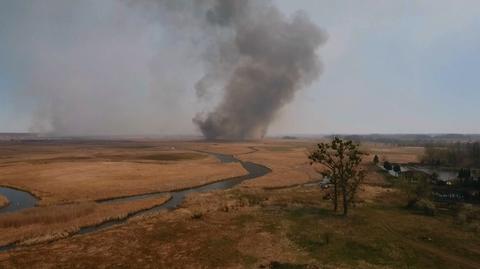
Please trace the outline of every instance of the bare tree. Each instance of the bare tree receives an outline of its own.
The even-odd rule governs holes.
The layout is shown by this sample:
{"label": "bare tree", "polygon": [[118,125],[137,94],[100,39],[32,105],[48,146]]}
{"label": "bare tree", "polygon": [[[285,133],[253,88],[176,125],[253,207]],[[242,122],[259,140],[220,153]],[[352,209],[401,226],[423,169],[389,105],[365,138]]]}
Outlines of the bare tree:
{"label": "bare tree", "polygon": [[325,177],[329,178],[334,187],[333,196],[334,211],[338,211],[338,206],[339,194],[341,194],[343,203],[343,213],[346,217],[348,213],[348,208],[350,204],[354,202],[357,191],[365,176],[365,172],[358,168],[362,160],[360,155],[365,155],[359,149],[359,145],[355,144],[350,140],[345,141],[339,138],[335,138],[329,143],[319,143],[314,151],[309,155],[309,159],[312,161],[311,164],[316,163],[322,164],[326,169],[322,170],[321,174]]}

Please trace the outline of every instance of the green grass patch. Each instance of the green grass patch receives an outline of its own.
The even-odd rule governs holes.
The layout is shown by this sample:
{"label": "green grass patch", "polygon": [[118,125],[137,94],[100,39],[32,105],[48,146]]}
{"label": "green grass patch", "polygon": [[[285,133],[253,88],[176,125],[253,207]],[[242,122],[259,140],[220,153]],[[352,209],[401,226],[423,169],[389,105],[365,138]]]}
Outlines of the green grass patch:
{"label": "green grass patch", "polygon": [[236,246],[236,242],[230,238],[226,237],[222,237],[218,238],[212,238],[207,241],[202,242],[201,247],[196,251],[195,255],[202,264],[206,266],[206,268],[222,268],[227,266],[233,264],[245,263],[252,264],[256,262],[256,258],[251,256],[244,255],[240,253]]}
{"label": "green grass patch", "polygon": [[252,222],[256,220],[255,216],[254,216],[251,214],[244,214],[237,216],[234,220],[235,224],[240,227],[245,227],[245,225]]}
{"label": "green grass patch", "polygon": [[183,234],[187,233],[188,231],[187,227],[183,224],[177,224],[173,225],[169,223],[159,223],[155,225],[155,227],[154,232],[147,238],[154,241],[171,242],[177,240]]}
{"label": "green grass patch", "polygon": [[398,247],[399,242],[392,235],[381,229],[374,219],[378,217],[371,208],[356,209],[353,215],[346,218],[333,213],[331,210],[323,208],[305,207],[286,211],[285,216],[289,223],[287,237],[300,249],[319,262],[330,264],[347,264],[353,266],[362,261],[372,264],[379,265],[399,266],[405,264],[417,264],[416,256],[408,248],[402,249]]}
{"label": "green grass patch", "polygon": [[294,220],[302,218],[323,218],[329,216],[334,216],[334,213],[330,210],[325,208],[304,206],[306,207],[299,207],[291,209],[287,209],[288,215],[290,219]]}
{"label": "green grass patch", "polygon": [[[244,216],[240,217],[242,225],[253,222],[261,223],[262,230],[278,236],[285,236],[292,244],[294,248],[319,264],[336,266],[345,265],[354,268],[364,263],[392,268],[455,268],[458,264],[453,260],[445,258],[444,253],[474,262],[479,261],[478,250],[479,237],[452,224],[452,217],[445,214],[440,214],[434,217],[419,215],[405,209],[400,198],[390,197],[380,199],[374,204],[365,204],[351,210],[350,215],[346,218],[333,212],[330,203],[318,201],[318,205],[311,203],[315,196],[306,192],[292,190],[292,193],[280,192],[269,192],[270,196],[276,196],[270,200],[275,202],[262,207],[261,213],[248,217]],[[274,268],[306,268],[301,264],[289,264],[277,263]],[[265,194],[249,193],[248,198],[253,201],[265,199]],[[299,261],[309,261],[303,258],[299,256]],[[237,195],[245,198],[246,194]],[[305,197],[304,201],[296,198]],[[399,194],[388,194],[395,196]]]}
{"label": "green grass patch", "polygon": [[241,258],[242,258],[242,262],[247,268],[251,268],[253,267],[256,262],[257,264],[258,258],[255,257],[250,255],[242,255]]}
{"label": "green grass patch", "polygon": [[324,226],[321,221],[330,216],[333,216],[331,212],[324,208],[306,207],[297,208],[288,210],[286,214],[286,218],[290,223],[287,235],[289,239],[302,249],[306,251],[313,256],[322,252],[323,248],[331,243],[334,236],[331,230]]}
{"label": "green grass patch", "polygon": [[385,242],[378,241],[373,244],[368,244],[350,239],[342,240],[339,248],[333,253],[332,253],[331,257],[335,257],[336,260],[351,263],[362,260],[372,264],[386,264],[390,259],[384,251],[386,248]]}

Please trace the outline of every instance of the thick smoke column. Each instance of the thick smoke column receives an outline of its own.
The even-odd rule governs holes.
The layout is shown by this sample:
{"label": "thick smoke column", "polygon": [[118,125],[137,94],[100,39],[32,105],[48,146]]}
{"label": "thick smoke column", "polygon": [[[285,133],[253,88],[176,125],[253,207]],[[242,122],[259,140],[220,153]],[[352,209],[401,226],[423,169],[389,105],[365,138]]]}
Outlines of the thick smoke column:
{"label": "thick smoke column", "polygon": [[[319,76],[321,67],[315,50],[326,40],[326,35],[307,18],[306,14],[299,12],[290,18],[282,14],[270,1],[230,0],[206,0],[188,1],[146,0],[140,3],[148,8],[143,10],[155,10],[157,17],[169,31],[173,38],[183,38],[192,40],[203,53],[205,75],[195,85],[197,96],[200,100],[210,99],[221,94],[221,100],[210,112],[197,114],[193,120],[207,139],[253,139],[262,138],[266,133],[268,127],[280,109],[294,98],[295,92],[311,82]],[[138,0],[131,2],[138,5]]]}
{"label": "thick smoke column", "polygon": [[[297,13],[291,18],[287,18],[270,4],[261,5],[252,1],[238,0],[219,0],[213,2],[213,7],[209,9],[206,14],[207,21],[214,27],[220,27],[225,28],[232,33],[229,48],[235,48],[234,61],[230,63],[231,72],[224,87],[223,99],[214,110],[206,114],[200,114],[195,117],[194,121],[207,139],[256,139],[264,136],[269,125],[280,109],[294,98],[295,92],[319,76],[321,67],[315,50],[326,40],[325,34],[302,13]],[[231,60],[232,56],[221,53],[232,53],[231,50],[219,51],[218,58]],[[213,66],[214,72],[220,68]],[[215,58],[209,62],[216,63]],[[213,74],[207,74],[207,78]]]}
{"label": "thick smoke column", "polygon": [[2,76],[6,76],[9,94],[15,99],[15,107],[32,115],[31,131],[62,135],[169,134],[191,133],[198,127],[207,139],[244,139],[261,138],[280,109],[292,100],[297,91],[318,77],[321,68],[315,51],[327,38],[302,12],[290,17],[285,16],[268,0],[91,0],[75,1],[53,0],[33,1],[2,1],[0,11],[0,57],[2,61]]}

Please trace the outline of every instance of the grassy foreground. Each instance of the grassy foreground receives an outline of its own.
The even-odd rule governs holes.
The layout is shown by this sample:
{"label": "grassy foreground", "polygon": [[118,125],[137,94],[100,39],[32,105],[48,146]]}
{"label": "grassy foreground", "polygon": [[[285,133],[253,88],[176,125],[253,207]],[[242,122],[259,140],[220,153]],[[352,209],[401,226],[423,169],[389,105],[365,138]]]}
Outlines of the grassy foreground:
{"label": "grassy foreground", "polygon": [[467,226],[457,224],[447,212],[432,217],[423,215],[404,209],[402,197],[398,192],[384,187],[370,186],[360,199],[364,201],[359,203],[348,219],[332,213],[330,202],[322,200],[324,191],[316,187],[299,187],[278,190],[238,189],[191,195],[181,209],[132,220],[125,225],[83,236],[78,236],[48,244],[34,246],[7,253],[0,254],[0,267],[4,268],[95,267],[101,264],[107,267],[138,268],[340,268],[480,268],[480,232]]}

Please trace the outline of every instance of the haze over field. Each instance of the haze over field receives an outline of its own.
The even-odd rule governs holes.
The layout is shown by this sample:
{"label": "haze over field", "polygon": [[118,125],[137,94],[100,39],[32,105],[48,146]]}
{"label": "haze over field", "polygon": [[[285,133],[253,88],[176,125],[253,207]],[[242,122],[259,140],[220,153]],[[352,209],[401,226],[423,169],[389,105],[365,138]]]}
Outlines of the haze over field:
{"label": "haze over field", "polygon": [[480,42],[478,35],[480,9],[476,1],[417,1],[413,3],[366,1],[338,1],[335,5],[328,1],[226,1],[206,0],[198,1],[128,0],[76,1],[49,0],[45,1],[1,1],[0,11],[0,132],[22,131],[49,132],[62,135],[109,134],[203,134],[208,138],[261,138],[264,134],[293,133],[443,132],[464,133],[480,132],[477,122],[479,93],[477,89],[480,59],[475,51]]}
{"label": "haze over field", "polygon": [[480,0],[417,0],[413,1],[343,0],[0,0],[0,268],[348,268],[480,268],[480,105],[480,75]]}

